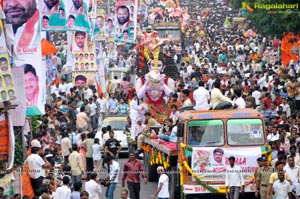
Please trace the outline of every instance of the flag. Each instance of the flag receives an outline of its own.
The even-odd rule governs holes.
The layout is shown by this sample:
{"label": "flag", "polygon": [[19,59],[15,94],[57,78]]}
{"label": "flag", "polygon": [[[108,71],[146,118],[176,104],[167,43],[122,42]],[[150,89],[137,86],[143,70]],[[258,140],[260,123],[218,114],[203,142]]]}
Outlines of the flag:
{"label": "flag", "polygon": [[231,24],[228,17],[226,17],[225,22],[224,20],[223,26],[225,29],[230,27],[231,25]]}
{"label": "flag", "polygon": [[292,51],[293,49],[298,48],[299,48],[298,44],[295,37],[294,36],[291,32],[287,32],[282,39],[281,46],[282,64],[285,66],[287,66],[290,62],[292,60],[295,62],[293,63],[297,62],[297,57]]}
{"label": "flag", "polygon": [[255,32],[251,29],[250,29],[244,33],[244,37],[248,38],[255,37],[256,36],[256,32]]}
{"label": "flag", "polygon": [[59,82],[60,82],[58,77],[56,77],[50,85],[51,86],[59,84]]}
{"label": "flag", "polygon": [[50,55],[58,52],[57,48],[50,42],[46,39],[44,37],[41,41],[42,55]]}

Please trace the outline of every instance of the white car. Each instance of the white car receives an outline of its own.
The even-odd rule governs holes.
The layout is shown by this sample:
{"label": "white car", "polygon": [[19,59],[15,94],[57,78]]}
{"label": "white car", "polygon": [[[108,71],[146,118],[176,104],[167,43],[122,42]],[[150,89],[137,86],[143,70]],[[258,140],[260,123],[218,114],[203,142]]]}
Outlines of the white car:
{"label": "white car", "polygon": [[[106,127],[109,125],[111,126],[113,131],[114,131],[114,138],[118,140],[121,146],[121,150],[120,153],[124,154],[128,154],[128,139],[127,135],[125,131],[125,127],[127,123],[127,117],[121,116],[115,116],[113,117],[107,117],[103,120],[102,127]],[[109,135],[108,131],[102,138],[102,133],[101,129],[98,129],[97,133],[95,136],[95,138],[99,138],[100,144],[103,145],[104,145],[107,139],[109,139]]]}

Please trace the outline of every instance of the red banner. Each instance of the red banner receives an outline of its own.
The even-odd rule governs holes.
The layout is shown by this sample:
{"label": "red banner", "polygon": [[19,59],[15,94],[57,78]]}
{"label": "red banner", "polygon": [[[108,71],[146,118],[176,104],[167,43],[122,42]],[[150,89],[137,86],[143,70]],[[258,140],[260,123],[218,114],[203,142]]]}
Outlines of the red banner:
{"label": "red banner", "polygon": [[8,160],[9,146],[9,134],[8,123],[8,119],[5,119],[0,121],[0,160],[4,160],[6,161]]}

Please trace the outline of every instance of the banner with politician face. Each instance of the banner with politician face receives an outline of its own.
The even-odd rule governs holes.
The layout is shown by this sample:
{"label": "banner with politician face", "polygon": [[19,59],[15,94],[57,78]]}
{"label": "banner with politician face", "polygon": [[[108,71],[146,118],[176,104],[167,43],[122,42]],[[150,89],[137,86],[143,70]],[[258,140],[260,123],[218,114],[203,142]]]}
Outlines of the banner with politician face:
{"label": "banner with politician face", "polygon": [[105,5],[103,1],[97,1],[96,4],[95,14],[94,18],[91,18],[92,30],[92,40],[97,41],[105,40],[106,36],[106,35],[105,31],[106,33],[105,17],[106,14]]}
{"label": "banner with politician face", "polygon": [[115,22],[116,24],[116,17],[115,19],[114,15],[110,14],[108,14],[104,17],[106,17],[106,38],[114,38],[116,29]]}
{"label": "banner with politician face", "polygon": [[[41,39],[39,25],[40,13],[36,0],[16,0],[12,1],[6,0],[3,3],[3,9],[6,15],[5,24],[6,22],[5,28],[6,34],[13,38],[6,42],[13,55],[13,61],[16,66],[22,66],[24,69],[26,97],[26,106],[37,106],[44,113],[44,105],[46,101],[46,92],[45,71],[43,63],[42,65],[41,46]],[[8,76],[6,80],[10,80]]]}
{"label": "banner with politician face", "polygon": [[56,81],[55,81],[58,77],[57,66],[57,62],[55,62],[52,58],[51,56],[51,58],[47,58],[46,61],[46,73],[47,81],[47,85],[50,86],[56,83]]}
{"label": "banner with politician face", "polygon": [[136,35],[136,27],[137,21],[136,23],[137,9],[137,0],[117,0],[116,3],[116,27],[115,40],[116,42],[129,43],[133,43],[135,39]]}
{"label": "banner with politician face", "polygon": [[15,86],[12,75],[10,57],[8,56],[8,52],[6,46],[4,30],[4,28],[2,20],[0,20],[0,101],[7,101],[15,99],[16,94],[15,90]]}
{"label": "banner with politician face", "polygon": [[66,16],[65,12],[66,12],[65,2],[62,0],[39,0],[40,16],[41,30],[64,30],[64,29],[66,22]]}
{"label": "banner with politician face", "polygon": [[95,42],[92,42],[86,32],[77,31],[73,33],[72,45],[73,63],[73,72],[78,72],[95,71],[97,70],[96,61],[95,46]]}
{"label": "banner with politician face", "polygon": [[12,1],[6,0],[3,3],[3,9],[5,13],[6,17],[5,21],[6,25],[5,27],[6,33],[11,38],[9,42],[7,42],[9,50],[13,51],[14,58],[22,60],[25,54],[25,57],[27,53],[32,53],[37,52],[37,46],[41,46],[41,41],[38,35],[40,34],[39,27],[39,19],[40,13],[36,4],[36,0],[16,0]]}
{"label": "banner with politician face", "polygon": [[73,85],[74,85],[79,88],[83,88],[87,86],[94,86],[96,85],[96,81],[95,79],[96,75],[96,71],[73,71]]}
{"label": "banner with politician face", "polygon": [[68,30],[80,31],[89,32],[91,27],[90,22],[88,16],[88,12],[90,12],[91,11],[93,7],[92,0],[65,0],[66,6],[66,10],[67,22],[65,28]]}

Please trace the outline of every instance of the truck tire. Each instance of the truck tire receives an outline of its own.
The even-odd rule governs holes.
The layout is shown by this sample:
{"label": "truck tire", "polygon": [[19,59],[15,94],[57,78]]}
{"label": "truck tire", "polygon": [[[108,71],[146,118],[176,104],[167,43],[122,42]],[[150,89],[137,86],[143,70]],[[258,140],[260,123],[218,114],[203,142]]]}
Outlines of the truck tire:
{"label": "truck tire", "polygon": [[148,168],[147,174],[148,176],[148,181],[151,182],[158,182],[158,177],[157,170],[156,170],[158,165],[154,164],[151,166],[149,163]]}

